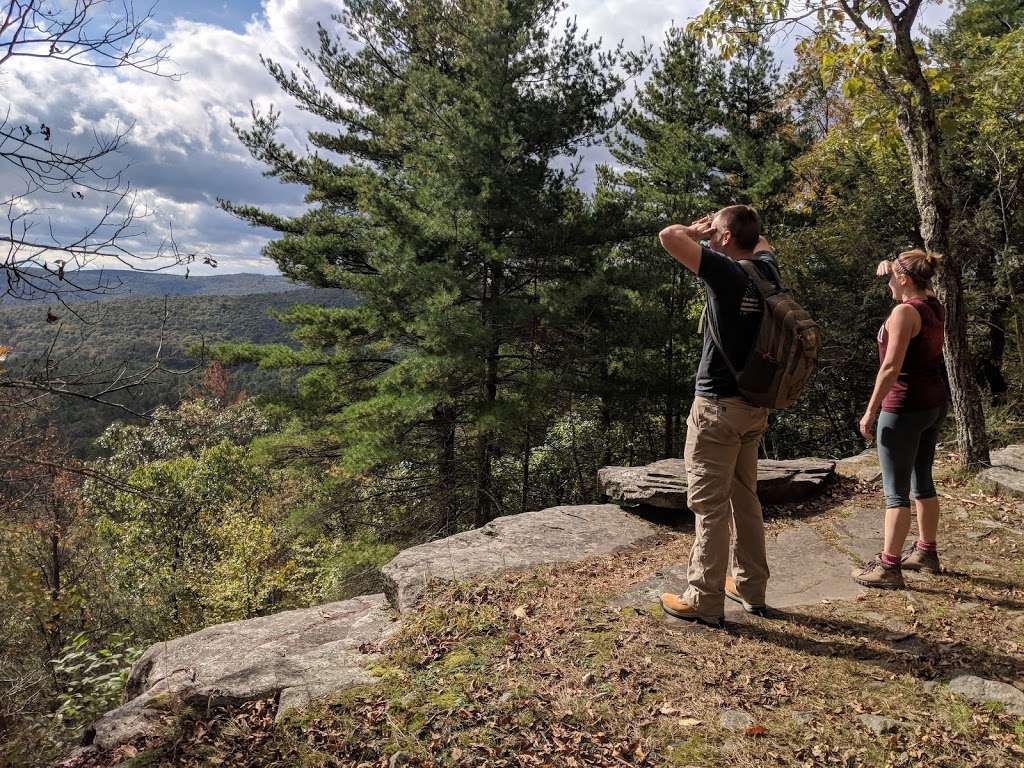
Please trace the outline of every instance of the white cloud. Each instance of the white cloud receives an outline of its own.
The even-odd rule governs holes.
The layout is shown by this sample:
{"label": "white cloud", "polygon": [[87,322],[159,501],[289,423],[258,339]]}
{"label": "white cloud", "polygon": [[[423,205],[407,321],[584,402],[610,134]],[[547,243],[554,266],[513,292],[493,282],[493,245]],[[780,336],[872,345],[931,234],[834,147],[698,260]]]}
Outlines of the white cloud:
{"label": "white cloud", "polygon": [[[301,210],[302,189],[265,178],[228,126],[231,120],[248,121],[250,100],[264,108],[273,104],[283,112],[284,139],[300,147],[316,119],[292,106],[258,60],[261,54],[289,67],[302,60],[302,47],[317,48],[316,22],[340,32],[330,17],[342,9],[342,0],[264,0],[262,12],[253,16],[240,32],[182,18],[154,29],[154,46],[170,45],[174,68],[183,74],[179,81],[130,70],[95,70],[36,59],[14,59],[4,64],[4,89],[16,120],[32,124],[45,122],[53,128],[55,142],[84,146],[96,131],[109,134],[128,124],[135,125],[122,159],[130,165],[129,178],[155,213],[151,223],[157,242],[165,221],[173,219],[176,236],[218,256],[222,272],[249,269],[274,272],[274,265],[258,255],[270,232],[255,231],[215,207],[216,197],[266,206],[288,214]],[[643,0],[573,0],[565,12],[608,47],[621,40],[632,49],[644,41],[657,45],[672,22],[685,23],[704,7],[704,0],[688,0],[670,5]],[[61,198],[51,216],[60,218],[58,226],[69,231],[86,225],[97,201],[90,199],[80,204]],[[926,19],[933,26],[945,17],[932,11]],[[0,185],[11,180],[9,173],[0,168]],[[785,52],[791,44],[783,41],[778,46]]]}

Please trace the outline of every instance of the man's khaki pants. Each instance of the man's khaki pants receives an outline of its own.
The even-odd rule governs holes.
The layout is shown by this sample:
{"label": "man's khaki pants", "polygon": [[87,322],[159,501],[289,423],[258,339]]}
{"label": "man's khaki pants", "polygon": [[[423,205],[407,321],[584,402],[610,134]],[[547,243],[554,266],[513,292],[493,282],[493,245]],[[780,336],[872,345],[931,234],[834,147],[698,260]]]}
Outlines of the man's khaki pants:
{"label": "man's khaki pants", "polygon": [[767,426],[768,409],[751,405],[741,398],[712,399],[697,396],[688,416],[684,457],[687,470],[688,504],[696,519],[695,537],[688,568],[688,587],[683,599],[704,618],[719,619],[724,613],[724,581],[728,570],[730,551],[730,528],[735,534],[732,555],[732,574],[740,594],[749,604],[764,604],[769,571],[766,556],[762,509],[756,493],[758,443]]}

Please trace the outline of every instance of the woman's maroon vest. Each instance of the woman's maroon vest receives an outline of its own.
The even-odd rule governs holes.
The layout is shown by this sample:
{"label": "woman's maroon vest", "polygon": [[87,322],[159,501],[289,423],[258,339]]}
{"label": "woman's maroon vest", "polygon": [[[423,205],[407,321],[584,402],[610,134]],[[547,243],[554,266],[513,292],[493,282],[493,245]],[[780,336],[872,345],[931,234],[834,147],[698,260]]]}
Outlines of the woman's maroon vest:
{"label": "woman's maroon vest", "polygon": [[[897,412],[924,410],[936,407],[946,402],[948,398],[942,351],[944,335],[944,308],[934,296],[924,299],[911,299],[905,302],[917,310],[921,318],[921,331],[910,340],[901,370],[895,383],[883,401],[882,408],[885,412]],[[879,347],[880,361],[884,360],[888,341],[888,333],[883,325],[879,335]]]}

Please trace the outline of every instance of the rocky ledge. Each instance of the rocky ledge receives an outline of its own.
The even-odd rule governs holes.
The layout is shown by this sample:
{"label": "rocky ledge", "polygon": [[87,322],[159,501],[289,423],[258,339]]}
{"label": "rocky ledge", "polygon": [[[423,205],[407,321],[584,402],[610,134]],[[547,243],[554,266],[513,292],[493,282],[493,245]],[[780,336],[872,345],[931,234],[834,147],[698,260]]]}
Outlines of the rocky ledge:
{"label": "rocky ledge", "polygon": [[[687,487],[685,465],[683,459],[668,459],[637,467],[605,467],[598,472],[599,487],[609,500],[625,506],[651,506],[666,509],[685,510]],[[809,458],[788,461],[763,459],[758,462],[758,495],[763,503],[772,504],[801,501],[817,494],[830,482],[835,479],[836,462],[820,459]]]}
{"label": "rocky ledge", "polygon": [[583,505],[558,507],[499,518],[478,529],[458,534],[404,550],[382,569],[386,591],[396,608],[403,612],[412,607],[431,580],[453,580],[515,568],[528,568],[542,564],[578,560],[594,555],[609,553],[659,534],[660,528],[614,505]]}
{"label": "rocky ledge", "polygon": [[137,738],[161,733],[167,712],[182,704],[200,706],[278,696],[278,713],[307,704],[312,698],[375,681],[366,668],[377,658],[359,649],[366,644],[379,642],[397,628],[394,613],[383,593],[324,605],[222,624],[150,647],[132,669],[124,693],[125,704],[103,716],[85,735],[85,743],[105,750]]}

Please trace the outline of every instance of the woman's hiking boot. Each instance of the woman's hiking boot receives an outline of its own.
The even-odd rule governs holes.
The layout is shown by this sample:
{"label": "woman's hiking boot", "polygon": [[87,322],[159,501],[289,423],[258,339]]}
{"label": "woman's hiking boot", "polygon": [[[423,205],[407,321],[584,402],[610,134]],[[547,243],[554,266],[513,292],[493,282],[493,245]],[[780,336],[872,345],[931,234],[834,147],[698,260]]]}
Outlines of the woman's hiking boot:
{"label": "woman's hiking boot", "polygon": [[879,558],[869,561],[861,570],[855,570],[851,573],[855,581],[864,586],[885,589],[902,589],[906,587],[899,564],[891,565],[886,565]]}
{"label": "woman's hiking boot", "polygon": [[937,551],[928,551],[919,549],[915,543],[909,553],[902,558],[901,565],[902,569],[931,573],[937,575],[941,573],[940,563]]}

